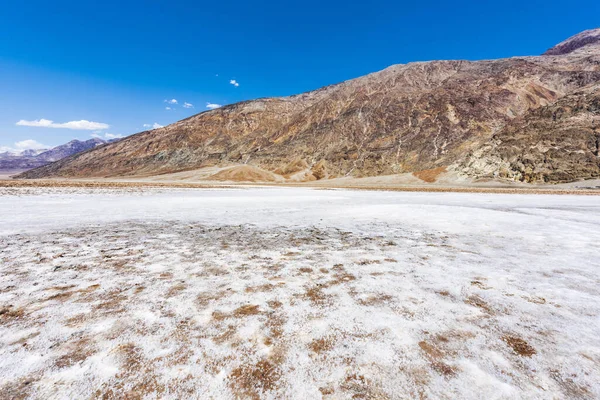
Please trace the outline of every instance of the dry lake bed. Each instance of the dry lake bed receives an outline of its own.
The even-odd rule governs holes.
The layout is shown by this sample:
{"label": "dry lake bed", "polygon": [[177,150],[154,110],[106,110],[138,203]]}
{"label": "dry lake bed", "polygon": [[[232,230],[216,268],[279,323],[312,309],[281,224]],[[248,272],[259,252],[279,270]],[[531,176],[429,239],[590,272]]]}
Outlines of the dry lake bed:
{"label": "dry lake bed", "polygon": [[46,399],[120,398],[177,399],[292,398],[296,399],[397,398],[549,399],[600,398],[600,198],[595,196],[452,193],[424,193],[276,188],[213,189],[0,188],[0,398]]}

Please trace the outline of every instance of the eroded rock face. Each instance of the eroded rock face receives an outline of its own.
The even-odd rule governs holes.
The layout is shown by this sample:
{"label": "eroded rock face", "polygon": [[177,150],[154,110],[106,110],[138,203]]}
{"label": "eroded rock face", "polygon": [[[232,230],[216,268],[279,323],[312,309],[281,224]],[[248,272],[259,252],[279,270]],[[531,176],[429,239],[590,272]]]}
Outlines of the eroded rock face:
{"label": "eroded rock face", "polygon": [[508,179],[526,182],[567,182],[579,179],[600,178],[600,83],[568,95],[551,105],[533,110],[512,122],[499,132],[485,145],[465,157],[457,166],[458,170],[471,176]]}
{"label": "eroded rock face", "polygon": [[[600,82],[600,42],[591,39],[599,30],[586,32],[583,39],[577,38],[544,56],[482,61],[437,61],[396,65],[379,72],[296,96],[242,102],[199,114],[160,129],[140,133],[123,140],[24,174],[25,178],[57,177],[93,177],[159,174],[216,165],[248,164],[276,172],[286,170],[299,159],[306,163],[306,173],[320,179],[350,175],[358,177],[422,171],[460,164],[463,171],[476,177],[494,175],[497,167],[511,162],[506,154],[486,153],[504,127],[515,127],[505,135],[526,136],[513,122],[537,109],[544,110],[565,96]],[[541,176],[550,181],[582,178],[593,173],[575,170],[531,175],[505,174],[507,178],[536,180]],[[543,168],[571,168],[572,162],[562,162],[563,152],[545,152],[550,159]],[[564,130],[551,135],[574,135],[572,130]],[[477,154],[487,158],[478,165]],[[555,130],[558,124],[549,124],[546,128]],[[539,114],[541,124],[547,114]],[[513,145],[519,147],[520,139],[515,139]],[[497,164],[491,161],[499,156]]]}

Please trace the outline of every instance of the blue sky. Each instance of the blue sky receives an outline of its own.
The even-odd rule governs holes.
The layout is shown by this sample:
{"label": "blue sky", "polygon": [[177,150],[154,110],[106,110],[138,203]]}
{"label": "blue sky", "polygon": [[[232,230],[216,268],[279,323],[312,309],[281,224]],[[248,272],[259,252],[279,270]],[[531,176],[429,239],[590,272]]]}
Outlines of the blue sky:
{"label": "blue sky", "polygon": [[[0,18],[0,145],[9,148],[35,146],[32,141],[50,146],[61,144],[74,138],[87,139],[94,135],[130,135],[155,124],[165,125],[207,109],[207,104],[225,104],[261,97],[290,95],[377,71],[393,64],[436,59],[483,59],[540,54],[549,47],[580,31],[600,26],[600,1],[579,0],[572,6],[556,0],[486,2],[482,1],[426,2],[371,1],[367,2],[305,0],[301,2],[265,1],[240,2],[163,1],[105,1],[101,2],[29,0],[4,2]],[[177,99],[177,105],[164,102]]]}

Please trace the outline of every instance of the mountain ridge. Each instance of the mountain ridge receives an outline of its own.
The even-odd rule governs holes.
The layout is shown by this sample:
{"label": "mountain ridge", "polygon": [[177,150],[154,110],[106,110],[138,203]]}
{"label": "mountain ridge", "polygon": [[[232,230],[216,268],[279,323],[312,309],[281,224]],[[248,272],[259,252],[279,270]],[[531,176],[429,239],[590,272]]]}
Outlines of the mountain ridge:
{"label": "mountain ridge", "polygon": [[[142,132],[106,146],[63,159],[58,162],[23,174],[22,178],[65,177],[112,177],[156,175],[206,167],[247,164],[270,171],[278,171],[299,159],[306,163],[305,176],[307,180],[317,179],[312,169],[319,165],[319,179],[344,176],[360,177],[413,172],[442,167],[455,169],[476,179],[482,177],[478,168],[467,168],[466,157],[471,157],[514,119],[525,116],[539,108],[549,106],[570,93],[600,82],[600,41],[586,39],[590,33],[562,41],[564,54],[521,57],[493,60],[471,61],[459,60],[419,62],[393,65],[380,71],[308,92],[285,97],[250,100],[203,112],[159,129]],[[547,182],[560,174],[538,175],[509,174],[504,178]],[[578,175],[566,174],[574,180]]]}
{"label": "mountain ridge", "polygon": [[111,142],[97,138],[93,138],[88,140],[83,141],[75,139],[63,144],[49,149],[39,150],[24,150],[18,154],[4,153],[0,154],[0,170],[16,170],[37,168],[78,153],[92,149],[100,145],[106,144]]}

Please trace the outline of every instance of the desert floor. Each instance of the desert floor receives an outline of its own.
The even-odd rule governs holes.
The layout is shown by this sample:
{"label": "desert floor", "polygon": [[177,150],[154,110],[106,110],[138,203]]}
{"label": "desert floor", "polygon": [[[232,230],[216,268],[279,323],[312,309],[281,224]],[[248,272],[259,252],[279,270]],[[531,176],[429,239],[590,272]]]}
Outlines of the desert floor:
{"label": "desert floor", "polygon": [[203,189],[131,187],[14,187],[0,187],[0,398],[279,398],[490,398],[600,398],[600,258],[600,202],[597,196],[363,191],[296,188],[224,188]]}

